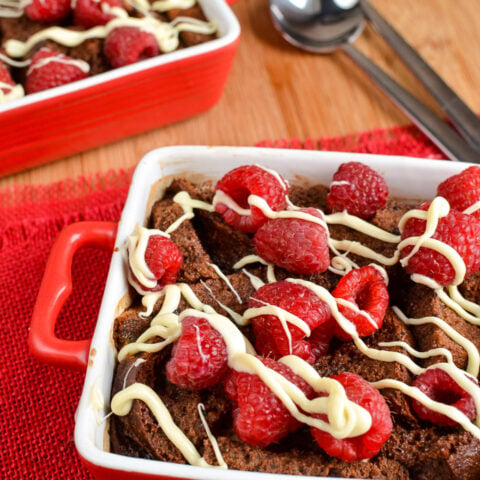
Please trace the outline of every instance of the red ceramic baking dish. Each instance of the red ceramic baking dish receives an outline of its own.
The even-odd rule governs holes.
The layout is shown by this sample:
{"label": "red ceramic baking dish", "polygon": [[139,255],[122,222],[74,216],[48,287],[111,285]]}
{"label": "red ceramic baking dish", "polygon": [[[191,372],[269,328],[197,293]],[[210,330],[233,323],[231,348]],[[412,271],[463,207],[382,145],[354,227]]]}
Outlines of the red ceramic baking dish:
{"label": "red ceramic baking dish", "polygon": [[217,21],[219,38],[202,44],[156,57],[128,66],[97,75],[77,82],[34,94],[0,105],[0,176],[60,158],[198,114],[212,107],[220,98],[232,64],[239,40],[240,28],[237,20],[227,4],[231,4],[236,0],[198,0],[207,18]]}
{"label": "red ceramic baking dish", "polygon": [[[258,163],[275,170],[289,180],[307,178],[310,182],[327,184],[341,163],[354,160],[366,163],[383,175],[393,196],[412,198],[434,197],[437,184],[446,178],[463,170],[467,165],[454,162],[444,162],[424,159],[374,155],[268,149],[217,147],[168,147],[155,150],[146,155],[136,169],[121,219],[118,224],[102,222],[85,222],[71,225],[62,231],[50,255],[32,319],[29,342],[32,351],[36,357],[45,362],[64,367],[86,370],[85,382],[76,417],[75,442],[81,458],[98,479],[129,479],[268,480],[274,478],[285,480],[299,480],[298,476],[224,470],[206,468],[117,455],[109,451],[108,428],[111,388],[117,353],[112,340],[112,331],[115,317],[128,306],[128,284],[122,247],[137,224],[147,221],[153,202],[162,196],[164,190],[174,176],[186,177],[194,181],[205,179],[218,179],[231,169],[246,164]],[[69,341],[55,337],[55,323],[63,304],[71,291],[71,265],[74,252],[84,246],[93,246],[114,251],[93,340]]]}

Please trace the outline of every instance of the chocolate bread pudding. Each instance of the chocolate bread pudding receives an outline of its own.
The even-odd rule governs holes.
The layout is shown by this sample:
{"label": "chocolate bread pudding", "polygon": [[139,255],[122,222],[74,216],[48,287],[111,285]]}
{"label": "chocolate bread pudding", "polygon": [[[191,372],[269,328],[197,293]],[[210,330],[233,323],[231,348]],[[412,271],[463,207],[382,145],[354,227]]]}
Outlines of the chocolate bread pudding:
{"label": "chocolate bread pudding", "polygon": [[134,303],[116,318],[113,335],[119,357],[112,388],[110,435],[111,451],[124,455],[214,468],[329,477],[400,479],[480,479],[480,391],[478,386],[480,335],[479,279],[480,255],[480,167],[472,167],[438,185],[438,197],[421,201],[390,198],[385,180],[368,166],[350,161],[339,168],[329,185],[289,185],[278,173],[257,165],[238,166],[217,182],[192,183],[184,178],[173,179],[163,198],[154,204],[147,226],[138,226],[125,245],[126,266]]}
{"label": "chocolate bread pudding", "polygon": [[195,0],[0,0],[0,103],[75,81],[148,58],[199,44],[214,39],[217,33],[215,22],[207,20],[201,7]]}

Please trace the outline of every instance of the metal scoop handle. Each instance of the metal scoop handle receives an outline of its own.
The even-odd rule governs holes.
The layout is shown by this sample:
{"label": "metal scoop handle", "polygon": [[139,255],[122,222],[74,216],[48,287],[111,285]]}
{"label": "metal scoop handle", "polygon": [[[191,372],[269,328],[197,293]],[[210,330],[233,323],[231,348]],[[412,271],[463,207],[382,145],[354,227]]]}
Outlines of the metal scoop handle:
{"label": "metal scoop handle", "polygon": [[361,0],[360,5],[366,17],[378,32],[391,46],[399,56],[417,77],[422,82],[438,103],[441,108],[470,145],[478,151],[480,151],[480,120],[477,116],[440,77],[385,19],[379,13],[367,0]]}
{"label": "metal scoop handle", "polygon": [[436,114],[400,85],[386,73],[376,65],[367,57],[351,44],[347,43],[341,47],[394,101],[439,148],[452,160],[475,163],[480,163],[480,153],[475,150],[462,139],[459,134],[440,118]]}

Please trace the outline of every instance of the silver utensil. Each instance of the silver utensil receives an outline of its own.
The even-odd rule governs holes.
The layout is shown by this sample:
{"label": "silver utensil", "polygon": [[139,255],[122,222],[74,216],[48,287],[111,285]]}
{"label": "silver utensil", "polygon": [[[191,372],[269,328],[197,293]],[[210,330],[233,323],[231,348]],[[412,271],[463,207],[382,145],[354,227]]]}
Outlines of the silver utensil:
{"label": "silver utensil", "polygon": [[445,154],[453,160],[476,163],[480,163],[480,154],[464,141],[460,135],[434,113],[352,45],[352,43],[363,31],[365,20],[363,10],[356,0],[270,0],[270,10],[274,24],[286,41],[297,47],[315,53],[329,53],[340,48],[365,71]]}

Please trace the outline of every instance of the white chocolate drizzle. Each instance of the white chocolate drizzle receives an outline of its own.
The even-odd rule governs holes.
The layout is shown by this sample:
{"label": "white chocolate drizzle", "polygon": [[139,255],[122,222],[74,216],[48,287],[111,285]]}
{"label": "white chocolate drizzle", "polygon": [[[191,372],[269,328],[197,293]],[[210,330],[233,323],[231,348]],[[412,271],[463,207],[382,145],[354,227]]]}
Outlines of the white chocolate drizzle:
{"label": "white chocolate drizzle", "polygon": [[133,400],[141,400],[147,405],[163,431],[167,437],[180,451],[186,460],[192,465],[216,468],[226,468],[223,466],[216,466],[208,464],[204,458],[199,453],[193,444],[189,439],[180,429],[173,420],[168,409],[160,398],[153,389],[144,384],[139,383],[135,383],[117,393],[112,399],[111,404],[111,408],[114,414],[121,416],[127,415],[130,411],[133,405]]}
{"label": "white chocolate drizzle", "polygon": [[86,62],[82,60],[70,58],[63,56],[59,55],[57,56],[53,56],[42,58],[31,65],[27,73],[27,75],[36,69],[41,68],[51,63],[58,63],[70,66],[74,66],[81,70],[82,72],[87,73],[90,71],[90,65]]}
{"label": "white chocolate drizzle", "polygon": [[253,255],[248,255],[244,257],[234,264],[233,269],[239,269],[249,264],[254,263],[260,263],[267,266],[267,279],[269,283],[276,282],[275,271],[275,266],[272,264],[267,262],[259,256],[251,254]]}
{"label": "white chocolate drizzle", "polygon": [[124,374],[123,387],[121,388],[125,389],[127,385],[128,379],[129,376],[132,370],[136,368],[140,365],[146,362],[147,361],[143,358],[137,358],[129,367],[125,375]]}
{"label": "white chocolate drizzle", "polygon": [[479,305],[464,298],[459,291],[457,286],[452,285],[448,287],[449,296],[442,290],[436,290],[437,294],[443,302],[460,316],[470,323],[474,325],[480,326],[480,307]]}
{"label": "white chocolate drizzle", "polygon": [[254,289],[257,290],[263,286],[265,285],[265,284],[262,279],[248,271],[244,268],[242,268],[242,273],[244,273],[249,279]]}
{"label": "white chocolate drizzle", "polygon": [[7,18],[18,18],[22,16],[26,7],[32,3],[32,0],[0,0],[0,17]]}
{"label": "white chocolate drizzle", "polygon": [[226,284],[235,296],[239,304],[243,303],[241,296],[239,294],[233,286],[228,278],[221,270],[216,264],[210,263],[209,264],[215,271],[218,275]]}
{"label": "white chocolate drizzle", "polygon": [[453,406],[438,402],[429,397],[416,387],[410,386],[400,381],[392,379],[386,379],[371,383],[377,389],[389,388],[398,390],[407,395],[415,399],[428,408],[434,411],[442,414],[448,417],[458,423],[467,431],[477,438],[480,438],[480,428],[469,420],[469,418],[462,412]]}
{"label": "white chocolate drizzle", "polygon": [[188,9],[194,6],[197,0],[157,0],[151,5],[151,9],[155,11],[162,12],[166,12],[172,9],[178,8],[179,9]]}
{"label": "white chocolate drizzle", "polygon": [[174,231],[186,220],[188,220],[194,217],[194,208],[201,209],[211,212],[214,212],[214,207],[208,203],[198,200],[190,198],[192,197],[185,191],[181,191],[174,196],[173,201],[181,206],[184,212],[184,214],[180,217],[167,228],[166,232],[170,233]]}
{"label": "white chocolate drizzle", "polygon": [[412,218],[418,218],[426,221],[425,233],[418,237],[409,237],[400,242],[397,248],[399,251],[407,246],[413,245],[414,247],[408,255],[401,260],[402,266],[406,266],[413,255],[423,246],[436,251],[445,257],[451,264],[455,271],[455,278],[452,284],[457,285],[463,282],[466,271],[465,263],[457,251],[452,247],[438,240],[431,238],[435,232],[439,219],[447,216],[450,210],[450,204],[442,197],[436,197],[431,203],[427,210],[413,209],[406,213],[399,222],[399,229],[402,232],[407,221]]}
{"label": "white chocolate drizzle", "polygon": [[390,341],[388,342],[379,342],[378,345],[380,347],[399,347],[404,349],[411,355],[415,357],[423,359],[428,358],[435,356],[445,356],[448,363],[453,363],[453,357],[451,353],[448,349],[442,347],[436,348],[431,349],[427,351],[419,351],[413,348],[407,343],[403,341]]}
{"label": "white chocolate drizzle", "polygon": [[357,268],[359,266],[345,256],[341,255],[336,255],[331,258],[330,266],[328,268],[329,271],[338,275],[343,276],[352,270],[353,267]]}
{"label": "white chocolate drizzle", "polygon": [[363,233],[384,242],[396,244],[401,240],[401,236],[390,233],[358,217],[352,215],[345,211],[324,215],[324,217],[327,224],[338,224],[345,225],[355,230]]}
{"label": "white chocolate drizzle", "polygon": [[216,192],[211,205],[215,208],[217,204],[223,204],[229,208],[233,210],[238,214],[243,216],[247,216],[251,214],[250,208],[244,208],[238,205],[231,197],[221,190],[218,189]]}
{"label": "white chocolate drizzle", "polygon": [[275,177],[276,180],[281,187],[285,192],[287,192],[289,187],[288,182],[284,179],[282,177],[278,172],[274,170],[258,164],[255,164],[255,166],[267,172],[271,175]]}
{"label": "white chocolate drizzle", "polygon": [[213,292],[203,280],[200,280],[201,283],[220,307],[227,312],[230,316],[237,324],[242,326],[246,324],[245,319],[243,316],[237,313],[233,310],[218,300],[215,296]]}
{"label": "white chocolate drizzle", "polygon": [[197,406],[197,408],[202,424],[204,427],[205,431],[214,451],[219,467],[223,468],[228,469],[228,465],[226,463],[223,458],[217,441],[215,437],[212,433],[206,420],[205,415],[205,408],[204,404],[200,403]]}
{"label": "white chocolate drizzle", "polygon": [[19,68],[23,68],[29,66],[31,63],[31,59],[27,59],[22,61],[18,61],[14,60],[7,56],[1,53],[0,54],[0,60],[6,64],[10,65],[11,66]]}
{"label": "white chocolate drizzle", "polygon": [[[0,104],[16,99],[24,97],[25,93],[23,86],[18,84],[14,85],[11,85],[7,83],[0,81]],[[2,90],[6,89],[7,91],[6,93]]]}
{"label": "white chocolate drizzle", "polygon": [[480,210],[480,200],[474,203],[463,211],[464,214],[468,214],[470,215]]}
{"label": "white chocolate drizzle", "polygon": [[416,325],[414,326],[423,325],[429,323],[433,324],[440,328],[446,335],[465,350],[468,357],[468,361],[466,371],[474,377],[478,376],[480,369],[480,355],[478,350],[472,342],[460,334],[445,321],[437,317],[432,316],[414,319],[406,317],[400,309],[393,306],[393,310],[399,319],[407,325]]}
{"label": "white chocolate drizzle", "polygon": [[43,30],[32,35],[25,43],[14,39],[10,39],[5,42],[5,49],[8,55],[15,58],[23,57],[38,43],[45,40],[52,40],[62,45],[70,47],[75,47],[87,40],[93,38],[106,38],[110,32],[119,27],[136,27],[153,35],[156,39],[159,47],[162,52],[170,52],[176,49],[179,44],[178,34],[182,31],[192,31],[205,34],[213,34],[216,30],[216,25],[212,22],[204,22],[194,19],[186,18],[182,17],[181,21],[166,23],[152,17],[135,18],[126,16],[128,17],[118,17],[111,20],[105,25],[97,26],[84,31],[75,31],[60,27],[50,27]]}

